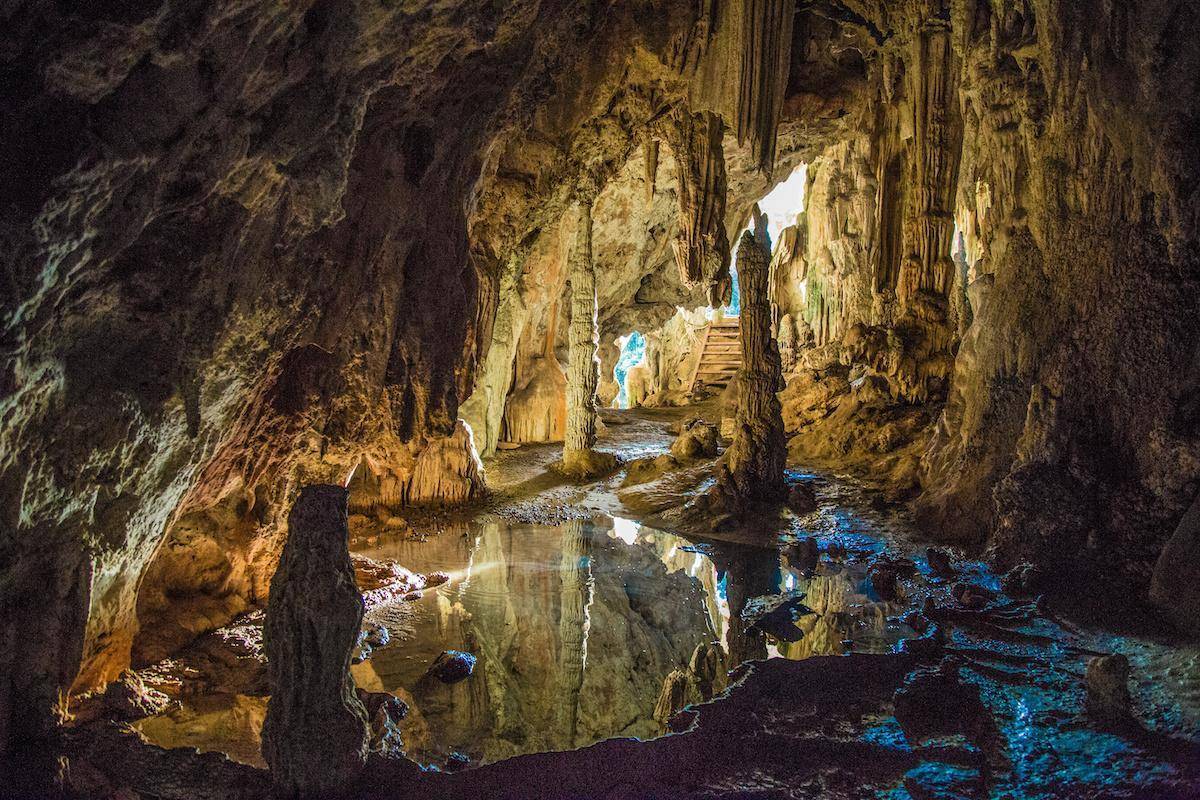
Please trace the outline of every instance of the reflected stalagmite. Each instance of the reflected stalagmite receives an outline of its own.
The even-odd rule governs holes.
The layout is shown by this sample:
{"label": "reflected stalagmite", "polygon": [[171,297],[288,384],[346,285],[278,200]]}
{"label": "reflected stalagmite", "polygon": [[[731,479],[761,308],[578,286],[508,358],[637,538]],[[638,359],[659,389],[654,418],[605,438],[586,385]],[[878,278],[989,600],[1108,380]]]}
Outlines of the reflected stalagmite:
{"label": "reflected stalagmite", "polygon": [[590,543],[583,520],[572,520],[565,524],[562,534],[562,557],[559,632],[560,639],[559,670],[560,692],[559,721],[564,743],[573,746],[576,740],[581,689],[587,662],[587,643],[590,626],[589,610],[592,600],[593,586],[589,555]]}
{"label": "reflected stalagmite", "polygon": [[763,658],[767,655],[765,639],[761,632],[750,627],[742,617],[748,601],[755,597],[771,594],[778,590],[779,558],[777,551],[743,546],[722,544],[713,552],[712,559],[724,582],[729,609],[729,618],[726,636],[726,668],[731,669],[748,660]]}

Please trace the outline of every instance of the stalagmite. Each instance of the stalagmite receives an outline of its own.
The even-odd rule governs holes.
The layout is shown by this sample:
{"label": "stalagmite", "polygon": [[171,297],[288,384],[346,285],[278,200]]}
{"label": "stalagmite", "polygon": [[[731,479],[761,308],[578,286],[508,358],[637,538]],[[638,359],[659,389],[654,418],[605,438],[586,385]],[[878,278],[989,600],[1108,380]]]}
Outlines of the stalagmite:
{"label": "stalagmite", "polygon": [[582,520],[572,520],[565,523],[562,534],[562,560],[559,628],[561,647],[559,658],[559,679],[560,683],[559,722],[564,741],[574,746],[577,733],[581,691],[587,659],[587,641],[590,628],[590,606],[592,601],[593,585],[589,562],[590,543]]}
{"label": "stalagmite", "polygon": [[341,795],[365,764],[369,739],[366,710],[357,696],[348,665],[362,624],[363,605],[348,552],[347,490],[339,486],[317,485],[303,488],[288,518],[289,535],[271,585],[264,632],[271,695],[262,734],[262,751],[277,793],[283,797],[327,797]]}
{"label": "stalagmite", "polygon": [[576,204],[577,225],[576,236],[569,257],[569,272],[571,284],[571,308],[567,386],[567,417],[561,471],[577,479],[597,476],[614,469],[618,461],[614,455],[593,450],[596,440],[596,394],[599,377],[596,285],[592,253],[592,193]]}
{"label": "stalagmite", "polygon": [[759,245],[754,235],[748,231],[743,234],[738,251],[738,261],[742,308],[740,320],[742,363],[737,384],[738,400],[733,443],[718,463],[717,476],[719,490],[726,500],[735,505],[745,500],[778,500],[786,493],[783,475],[786,450],[780,403],[776,393],[781,388],[781,370],[779,353],[771,336],[770,306],[767,297],[768,255]]}
{"label": "stalagmite", "polygon": [[674,155],[677,169],[680,234],[671,244],[683,283],[690,285],[699,283],[709,289],[711,305],[721,305],[728,302],[732,286],[729,271],[730,255],[725,223],[726,198],[728,189],[722,138],[724,128],[720,117],[711,113],[694,114],[679,106],[661,122],[660,128]]}

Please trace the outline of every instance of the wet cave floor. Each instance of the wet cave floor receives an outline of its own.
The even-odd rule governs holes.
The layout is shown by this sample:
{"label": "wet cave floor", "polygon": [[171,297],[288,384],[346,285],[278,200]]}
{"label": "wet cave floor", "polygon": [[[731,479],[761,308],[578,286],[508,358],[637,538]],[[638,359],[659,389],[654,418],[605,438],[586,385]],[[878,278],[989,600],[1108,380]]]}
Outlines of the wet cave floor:
{"label": "wet cave floor", "polygon": [[[716,538],[689,538],[655,527],[656,514],[704,486],[711,461],[688,463],[648,484],[622,488],[624,473],[580,487],[547,470],[560,446],[534,445],[500,452],[488,465],[491,500],[468,513],[423,515],[403,522],[352,517],[351,550],[367,564],[397,564],[417,575],[402,591],[368,594],[363,646],[351,670],[360,689],[397,694],[409,707],[400,729],[410,763],[373,759],[359,792],[363,797],[1084,797],[1200,797],[1200,647],[1176,643],[1149,624],[1122,619],[1112,634],[1028,597],[1010,596],[981,561],[954,553],[950,570],[931,559],[903,509],[851,478],[792,470],[788,480],[813,484],[818,508],[810,513],[780,512],[763,523]],[[161,745],[173,755],[206,751],[204,764],[246,777],[220,785],[252,797],[264,783],[258,736],[265,713],[260,612],[210,635],[179,657],[146,670],[147,682],[176,698],[168,712],[131,723],[140,743],[133,788],[154,796],[183,797],[207,790],[148,766]],[[711,419],[715,408],[608,411],[600,447],[628,460],[667,452],[671,424],[697,414]],[[1111,652],[1130,659],[1132,719],[1108,719],[1085,711],[1087,661]],[[448,685],[425,675],[432,660],[447,649],[471,653],[477,663],[471,677]],[[79,727],[79,747],[96,759],[108,748],[94,725]]]}

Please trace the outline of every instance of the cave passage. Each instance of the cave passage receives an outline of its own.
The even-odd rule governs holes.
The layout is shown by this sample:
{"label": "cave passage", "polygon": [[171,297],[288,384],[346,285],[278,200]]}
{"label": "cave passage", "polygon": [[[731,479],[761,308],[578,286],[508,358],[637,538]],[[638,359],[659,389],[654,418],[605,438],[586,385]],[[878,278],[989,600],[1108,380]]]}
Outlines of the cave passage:
{"label": "cave passage", "polygon": [[387,3],[259,0],[94,4],[30,0],[0,9],[0,718],[0,793],[18,798],[679,798],[1200,797],[1200,36],[1200,6],[1192,0],[1117,3],[1062,0],[688,0]]}
{"label": "cave passage", "polygon": [[618,337],[617,342],[619,355],[613,370],[613,376],[620,388],[613,404],[615,408],[628,408],[630,404],[630,396],[626,382],[631,369],[644,363],[646,355],[646,341],[644,336],[636,330],[625,336]]}

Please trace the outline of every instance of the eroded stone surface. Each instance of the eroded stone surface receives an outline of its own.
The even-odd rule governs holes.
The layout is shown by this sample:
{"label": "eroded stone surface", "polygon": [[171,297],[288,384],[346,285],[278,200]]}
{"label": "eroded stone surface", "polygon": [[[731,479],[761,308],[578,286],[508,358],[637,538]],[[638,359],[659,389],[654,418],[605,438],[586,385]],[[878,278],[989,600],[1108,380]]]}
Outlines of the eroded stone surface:
{"label": "eroded stone surface", "polygon": [[343,487],[320,485],[304,487],[289,517],[289,534],[272,585],[264,632],[271,695],[263,728],[262,749],[276,792],[285,797],[339,796],[345,793],[366,762],[369,738],[367,712],[356,694],[349,668],[351,653],[356,644],[363,617],[363,600],[357,588],[348,549],[347,492]]}

